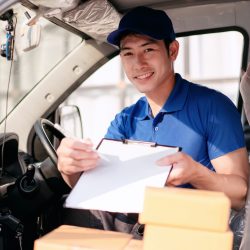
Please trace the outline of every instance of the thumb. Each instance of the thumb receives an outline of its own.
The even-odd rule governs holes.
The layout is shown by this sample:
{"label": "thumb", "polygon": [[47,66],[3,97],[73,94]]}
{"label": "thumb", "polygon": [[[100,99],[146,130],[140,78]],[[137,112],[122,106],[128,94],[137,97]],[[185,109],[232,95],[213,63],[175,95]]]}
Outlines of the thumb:
{"label": "thumb", "polygon": [[176,154],[173,154],[169,155],[159,159],[159,160],[156,161],[156,164],[160,166],[164,166],[171,165],[175,162],[176,162]]}

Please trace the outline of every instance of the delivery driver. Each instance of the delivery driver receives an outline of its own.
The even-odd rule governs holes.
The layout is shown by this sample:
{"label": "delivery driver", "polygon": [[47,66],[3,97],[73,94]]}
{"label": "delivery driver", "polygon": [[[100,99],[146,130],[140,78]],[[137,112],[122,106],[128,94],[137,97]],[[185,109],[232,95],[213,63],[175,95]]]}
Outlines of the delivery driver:
{"label": "delivery driver", "polygon": [[[120,50],[120,55],[124,70],[128,78],[140,92],[145,95],[134,104],[121,111],[111,123],[104,138],[119,139],[129,139],[154,142],[160,144],[182,147],[182,151],[158,160],[157,165],[174,165],[166,184],[168,186],[176,186],[224,192],[231,200],[232,208],[239,209],[244,206],[248,185],[248,157],[239,114],[233,103],[224,95],[214,90],[187,81],[174,71],[174,63],[178,55],[179,45],[170,19],[164,11],[143,7],[136,7],[122,17],[118,29],[110,33],[107,39],[109,43],[117,46]],[[64,138],[57,151],[58,157],[58,168],[67,184],[73,188],[82,172],[96,167],[100,158],[98,152],[94,151],[91,141],[87,140],[82,141],[70,138]],[[96,219],[90,226],[104,229],[120,231],[135,234],[135,230],[137,219],[135,215],[114,214],[102,211],[91,211]]]}

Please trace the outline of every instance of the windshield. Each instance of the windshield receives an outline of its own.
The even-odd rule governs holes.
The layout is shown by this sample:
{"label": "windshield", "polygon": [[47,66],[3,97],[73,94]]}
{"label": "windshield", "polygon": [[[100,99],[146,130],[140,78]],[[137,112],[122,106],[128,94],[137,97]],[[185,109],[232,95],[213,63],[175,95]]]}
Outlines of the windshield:
{"label": "windshield", "polygon": [[[29,20],[29,16],[33,17],[35,14],[20,4],[16,4],[13,9],[14,13],[13,20],[13,27],[15,34],[15,43],[13,57],[13,63],[2,55],[7,39],[8,33],[6,30],[7,21],[0,20],[0,42],[1,46],[0,67],[0,123],[6,115],[6,111],[8,114],[18,103],[50,70],[81,42],[82,38],[63,29],[43,18],[39,18],[37,25],[40,28],[33,35],[40,35],[40,40],[38,46],[30,50],[26,51],[27,45],[27,37],[23,36],[24,32],[25,24]],[[37,32],[40,29],[42,33]]]}

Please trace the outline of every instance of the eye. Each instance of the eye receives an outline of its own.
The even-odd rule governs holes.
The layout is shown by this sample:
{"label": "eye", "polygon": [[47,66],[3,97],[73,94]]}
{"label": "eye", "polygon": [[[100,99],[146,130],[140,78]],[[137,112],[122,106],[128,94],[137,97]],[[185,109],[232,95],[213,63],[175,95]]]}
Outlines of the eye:
{"label": "eye", "polygon": [[134,55],[132,54],[134,53],[130,52],[126,51],[128,52],[121,52],[121,56],[125,57],[130,56]]}
{"label": "eye", "polygon": [[124,53],[124,56],[132,56],[134,54],[131,52],[128,52]]}
{"label": "eye", "polygon": [[152,48],[146,48],[144,52],[148,53],[149,52],[154,51],[154,49]]}

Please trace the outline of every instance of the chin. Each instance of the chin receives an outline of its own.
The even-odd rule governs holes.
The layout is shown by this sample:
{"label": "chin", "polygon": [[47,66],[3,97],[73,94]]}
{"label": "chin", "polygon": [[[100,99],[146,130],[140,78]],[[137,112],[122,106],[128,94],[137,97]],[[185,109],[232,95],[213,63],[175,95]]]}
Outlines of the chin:
{"label": "chin", "polygon": [[138,92],[145,94],[146,95],[150,93],[152,91],[148,89],[143,88],[145,89],[142,88],[137,90],[140,91]]}
{"label": "chin", "polygon": [[138,91],[142,93],[146,93],[152,91],[152,87],[148,86],[145,85],[147,84],[134,84],[134,85]]}

